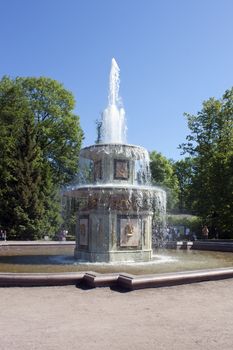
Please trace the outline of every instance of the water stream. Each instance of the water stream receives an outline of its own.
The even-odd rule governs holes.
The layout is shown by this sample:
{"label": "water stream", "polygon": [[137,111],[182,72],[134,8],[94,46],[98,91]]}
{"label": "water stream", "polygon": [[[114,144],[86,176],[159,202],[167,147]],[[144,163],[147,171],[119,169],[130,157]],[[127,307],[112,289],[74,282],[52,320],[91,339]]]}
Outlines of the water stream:
{"label": "water stream", "polygon": [[109,87],[108,104],[107,108],[103,110],[102,117],[100,135],[100,143],[105,143],[109,144],[114,143],[126,143],[126,132],[125,111],[122,105],[121,99],[119,96],[119,92],[120,80],[119,75],[120,69],[114,57],[112,60],[109,81]]}

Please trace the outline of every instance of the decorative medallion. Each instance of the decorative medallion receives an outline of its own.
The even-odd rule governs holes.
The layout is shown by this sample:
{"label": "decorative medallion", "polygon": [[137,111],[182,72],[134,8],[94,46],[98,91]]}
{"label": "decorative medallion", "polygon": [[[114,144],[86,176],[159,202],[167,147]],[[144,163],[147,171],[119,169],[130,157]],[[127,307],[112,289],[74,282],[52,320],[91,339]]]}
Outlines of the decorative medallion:
{"label": "decorative medallion", "polygon": [[125,227],[125,234],[127,237],[131,237],[133,235],[134,231],[134,226],[131,224],[127,224]]}
{"label": "decorative medallion", "polygon": [[98,198],[90,196],[88,199],[88,209],[96,209],[98,204]]}
{"label": "decorative medallion", "polygon": [[140,233],[139,220],[137,219],[127,218],[123,219],[124,218],[120,219],[120,247],[135,247],[133,248],[139,247],[140,243]]}

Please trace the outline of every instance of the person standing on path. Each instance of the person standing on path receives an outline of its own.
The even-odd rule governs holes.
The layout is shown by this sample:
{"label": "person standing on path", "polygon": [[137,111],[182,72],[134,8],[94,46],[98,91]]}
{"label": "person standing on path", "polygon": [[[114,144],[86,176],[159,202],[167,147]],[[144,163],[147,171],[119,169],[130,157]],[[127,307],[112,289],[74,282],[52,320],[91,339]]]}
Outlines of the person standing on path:
{"label": "person standing on path", "polygon": [[207,226],[205,225],[202,230],[202,234],[205,240],[209,238],[208,237],[209,231]]}

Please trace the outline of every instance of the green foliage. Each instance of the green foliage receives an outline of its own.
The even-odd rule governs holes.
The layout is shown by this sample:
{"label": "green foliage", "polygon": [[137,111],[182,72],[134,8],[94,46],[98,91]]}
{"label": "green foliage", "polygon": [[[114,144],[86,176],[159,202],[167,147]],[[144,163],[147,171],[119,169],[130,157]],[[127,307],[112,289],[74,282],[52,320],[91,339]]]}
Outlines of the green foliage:
{"label": "green foliage", "polygon": [[194,163],[194,159],[190,157],[188,158],[187,156],[187,158],[177,161],[173,163],[173,167],[175,175],[177,176],[179,189],[178,196],[178,206],[179,212],[188,212],[192,211],[192,198],[190,198],[190,193],[192,185],[193,171]]}
{"label": "green foliage", "polygon": [[184,153],[189,153],[193,158],[193,167],[192,184],[190,188],[190,197],[192,200],[192,209],[205,220],[210,229],[210,236],[218,235],[223,238],[233,237],[232,225],[233,221],[233,123],[233,89],[225,92],[221,100],[216,100],[212,98],[204,102],[202,110],[196,116],[192,115],[186,114],[189,128],[191,133],[187,137],[187,142],[180,146]]}
{"label": "green foliage", "polygon": [[63,209],[63,215],[62,215],[64,219],[63,225],[68,231],[70,236],[74,238],[76,235],[76,228],[78,213],[79,206],[79,202],[78,198],[71,197],[71,198],[63,196],[62,201],[64,202],[62,203]]}
{"label": "green foliage", "polygon": [[167,209],[173,209],[178,201],[179,188],[178,185],[178,179],[174,171],[173,166],[173,162],[164,157],[161,153],[156,153],[158,152],[154,151],[150,153],[150,166],[152,178],[153,183],[157,185],[161,186],[166,190],[167,194]]}
{"label": "green foliage", "polygon": [[61,223],[59,188],[72,180],[76,174],[80,147],[83,136],[78,117],[71,112],[74,107],[74,100],[72,94],[64,89],[62,85],[55,81],[47,78],[17,78],[13,80],[4,76],[0,83],[0,126],[1,130],[0,149],[0,169],[1,173],[0,186],[0,225],[7,229],[9,238],[26,239],[36,239],[41,238],[45,235],[54,235]]}

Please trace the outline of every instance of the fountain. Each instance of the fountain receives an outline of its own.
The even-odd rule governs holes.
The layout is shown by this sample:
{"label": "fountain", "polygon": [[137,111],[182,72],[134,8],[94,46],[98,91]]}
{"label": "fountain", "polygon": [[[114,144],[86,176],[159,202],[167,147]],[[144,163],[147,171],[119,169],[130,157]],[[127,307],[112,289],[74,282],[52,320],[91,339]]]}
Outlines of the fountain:
{"label": "fountain", "polygon": [[76,249],[73,257],[74,242],[5,242],[0,245],[0,286],[34,286],[74,284],[83,283],[92,287],[107,286],[131,289],[167,286],[179,284],[221,279],[233,277],[232,256],[233,243],[220,242],[213,248],[221,252],[198,252],[199,248],[209,250],[212,243],[199,241],[188,244],[190,249],[182,250],[178,249],[171,251],[158,251],[152,256],[151,238],[152,224],[152,218],[165,223],[166,195],[162,189],[150,185],[149,156],[147,151],[143,147],[132,145],[126,143],[126,132],[125,113],[119,98],[119,67],[113,58],[110,76],[109,97],[108,107],[104,110],[101,121],[98,125],[98,143],[82,149],[80,155],[80,168],[79,177],[74,185],[69,186],[64,193],[65,199],[75,201],[78,205]]}
{"label": "fountain", "polygon": [[110,71],[108,105],[102,114],[102,118],[98,128],[98,139],[96,144],[82,149],[80,153],[80,174],[76,184],[68,188],[65,197],[76,198],[78,205],[77,232],[76,241],[75,256],[78,260],[93,262],[122,262],[126,261],[143,262],[150,261],[152,257],[152,217],[155,212],[164,222],[166,207],[166,192],[158,187],[150,186],[149,154],[143,147],[132,145],[126,143],[126,133],[125,112],[119,97],[119,67],[113,57]]}

